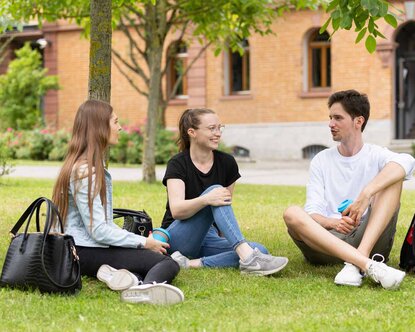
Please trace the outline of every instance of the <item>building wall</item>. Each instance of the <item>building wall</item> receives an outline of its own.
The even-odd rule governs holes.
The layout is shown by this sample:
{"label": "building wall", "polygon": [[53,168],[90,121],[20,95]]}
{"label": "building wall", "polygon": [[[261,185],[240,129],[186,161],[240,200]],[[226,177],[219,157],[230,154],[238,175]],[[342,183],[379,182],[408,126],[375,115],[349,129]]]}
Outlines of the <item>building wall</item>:
{"label": "building wall", "polygon": [[[216,110],[226,128],[223,138],[227,144],[245,146],[254,158],[301,158],[301,148],[311,144],[320,144],[328,146],[332,144],[327,127],[327,97],[334,91],[353,88],[368,94],[372,108],[366,135],[367,140],[387,146],[392,141],[393,112],[393,31],[381,20],[377,21],[382,32],[387,36],[387,41],[378,40],[386,45],[387,52],[382,52],[382,47],[373,54],[368,54],[363,42],[355,44],[356,33],[352,31],[339,31],[334,34],[331,41],[332,88],[319,94],[304,92],[306,50],[305,38],[311,29],[321,27],[328,17],[324,12],[301,11],[288,13],[276,20],[273,26],[275,34],[263,37],[255,35],[250,38],[250,94],[241,96],[224,96],[224,54],[215,57],[210,49],[196,62],[188,75],[189,99],[171,101],[167,110],[165,120],[168,128],[175,128],[182,111],[189,107],[207,107]],[[59,22],[54,30],[49,27],[48,33],[54,33],[53,47],[58,49],[53,55],[61,88],[55,97],[54,105],[58,105],[57,124],[58,128],[70,128],[78,106],[87,98],[89,41],[82,37],[79,28]],[[145,123],[146,117],[147,100],[133,89],[113,63],[111,102],[122,123],[141,126]],[[113,46],[124,56],[129,50],[126,38],[117,30],[113,35]],[[195,55],[200,46],[193,44],[188,48],[189,60]],[[129,75],[140,88],[144,85],[134,74]],[[137,55],[137,61],[142,61]]]}

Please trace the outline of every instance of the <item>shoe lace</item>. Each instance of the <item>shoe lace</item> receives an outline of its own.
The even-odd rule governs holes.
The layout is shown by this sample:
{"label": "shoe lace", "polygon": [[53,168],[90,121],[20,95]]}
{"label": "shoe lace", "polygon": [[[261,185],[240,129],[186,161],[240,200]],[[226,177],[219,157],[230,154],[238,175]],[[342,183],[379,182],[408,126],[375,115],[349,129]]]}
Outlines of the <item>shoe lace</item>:
{"label": "shoe lace", "polygon": [[373,261],[378,261],[374,259],[376,258],[375,257],[379,256],[381,258],[380,262],[383,263],[385,260],[384,256],[380,254],[377,253],[373,255],[372,258]]}
{"label": "shoe lace", "polygon": [[[373,261],[370,265],[367,272],[373,279],[376,282],[380,282],[380,280],[385,274],[387,272],[384,267],[384,264],[382,264],[384,260],[384,256],[383,256],[379,254],[374,254],[372,257],[372,261]],[[375,261],[374,258],[376,256],[380,256],[382,259],[382,261]]]}
{"label": "shoe lace", "polygon": [[167,284],[167,281],[159,282],[153,281],[152,283],[153,285],[160,284]]}

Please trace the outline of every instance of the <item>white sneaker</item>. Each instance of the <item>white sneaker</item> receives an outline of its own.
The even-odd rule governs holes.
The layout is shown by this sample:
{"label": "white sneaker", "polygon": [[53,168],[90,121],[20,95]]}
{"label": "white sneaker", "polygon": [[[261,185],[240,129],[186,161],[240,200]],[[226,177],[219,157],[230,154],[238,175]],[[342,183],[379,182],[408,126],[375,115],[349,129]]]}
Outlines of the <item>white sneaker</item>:
{"label": "white sneaker", "polygon": [[363,277],[361,273],[360,274],[360,269],[352,264],[345,262],[344,265],[345,265],[341,271],[337,274],[334,280],[334,283],[338,285],[345,285],[359,287],[361,286]]}
{"label": "white sneaker", "polygon": [[97,277],[100,281],[105,282],[110,289],[115,290],[124,290],[134,286],[138,285],[139,281],[137,277],[132,273],[125,269],[116,269],[108,265],[104,264],[99,269],[97,273]]}
{"label": "white sneaker", "polygon": [[174,286],[168,284],[162,283],[155,283],[153,284],[146,284],[135,286],[123,291],[121,294],[121,300],[125,302],[134,303],[156,304],[161,305],[167,305],[179,303],[184,301],[184,295],[182,291],[178,288]]}
{"label": "white sneaker", "polygon": [[187,269],[189,268],[189,264],[190,260],[185,256],[180,253],[179,251],[175,251],[175,252],[171,254],[171,258],[179,264],[180,268]]}
{"label": "white sneaker", "polygon": [[405,272],[396,269],[388,266],[382,262],[377,262],[372,260],[369,266],[367,273],[376,283],[380,283],[383,288],[391,290],[397,289],[403,280],[405,276]]}

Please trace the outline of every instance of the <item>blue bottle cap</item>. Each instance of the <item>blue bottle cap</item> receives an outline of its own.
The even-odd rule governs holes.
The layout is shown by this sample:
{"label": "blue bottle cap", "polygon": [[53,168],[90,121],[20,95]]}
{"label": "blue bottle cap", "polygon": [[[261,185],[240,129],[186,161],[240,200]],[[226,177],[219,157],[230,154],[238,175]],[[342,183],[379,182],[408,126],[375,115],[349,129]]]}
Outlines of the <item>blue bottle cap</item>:
{"label": "blue bottle cap", "polygon": [[343,201],[338,207],[338,212],[341,213],[351,204],[353,203],[353,200],[349,199],[347,199]]}
{"label": "blue bottle cap", "polygon": [[[164,242],[169,242],[170,238],[171,238],[169,232],[166,230],[162,228],[155,228],[154,230],[153,228],[153,237],[158,240]],[[155,234],[154,232],[158,232],[162,233],[167,237],[167,241],[161,236],[163,235]]]}

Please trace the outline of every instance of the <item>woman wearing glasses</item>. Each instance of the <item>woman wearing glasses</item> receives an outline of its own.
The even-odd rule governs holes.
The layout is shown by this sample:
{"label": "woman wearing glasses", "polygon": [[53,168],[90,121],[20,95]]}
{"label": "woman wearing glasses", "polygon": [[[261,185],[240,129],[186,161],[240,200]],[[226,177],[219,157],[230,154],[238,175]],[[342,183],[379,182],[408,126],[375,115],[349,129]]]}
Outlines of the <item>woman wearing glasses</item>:
{"label": "woman wearing glasses", "polygon": [[162,225],[170,233],[170,251],[173,259],[177,261],[182,268],[215,267],[239,267],[241,272],[245,274],[266,275],[275,273],[284,268],[288,261],[286,257],[276,257],[269,255],[265,247],[260,244],[246,241],[241,232],[231,206],[233,189],[236,181],[240,176],[237,163],[231,155],[217,150],[224,126],[220,124],[218,116],[211,109],[188,109],[182,115],[179,121],[179,136],[178,141],[180,152],[169,160],[163,182],[167,189],[168,199]]}

